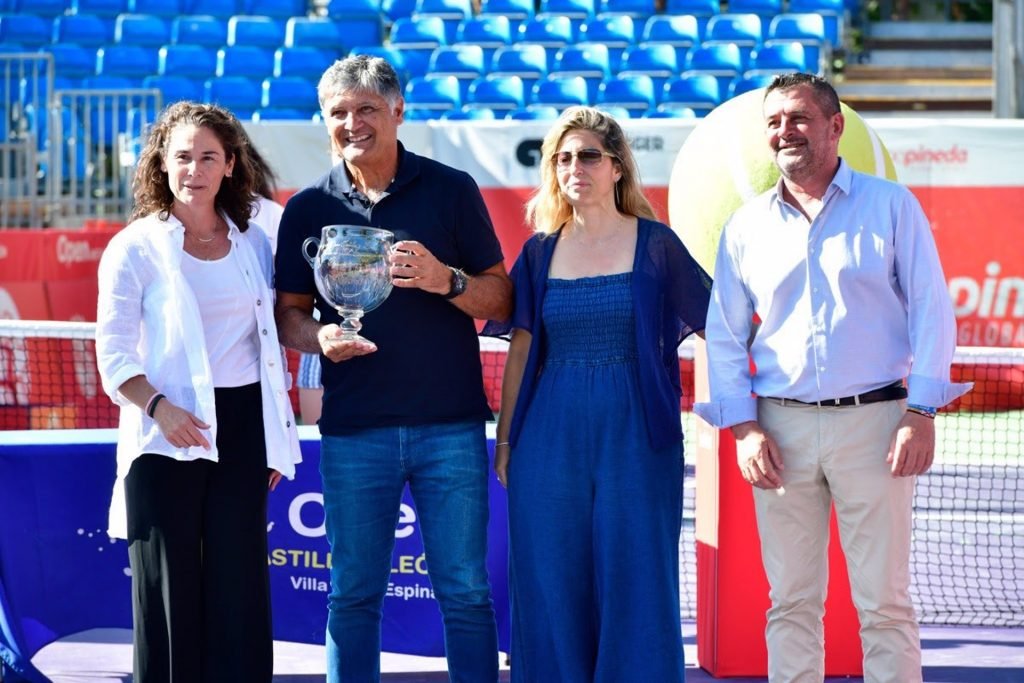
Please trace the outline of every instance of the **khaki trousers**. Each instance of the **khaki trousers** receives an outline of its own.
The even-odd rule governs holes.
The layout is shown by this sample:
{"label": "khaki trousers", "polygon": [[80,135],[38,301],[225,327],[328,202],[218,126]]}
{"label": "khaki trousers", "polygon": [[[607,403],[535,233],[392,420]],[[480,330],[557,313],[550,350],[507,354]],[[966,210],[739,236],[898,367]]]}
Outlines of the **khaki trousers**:
{"label": "khaki trousers", "polygon": [[858,613],[864,654],[864,683],[918,683],[922,681],[919,630],[909,592],[909,560],[914,477],[893,478],[886,460],[891,437],[905,410],[905,401],[887,401],[858,406],[822,408],[764,398],[758,401],[759,425],[776,440],[782,455],[785,494],[754,488],[754,498],[764,566],[770,586],[771,603],[766,630],[770,683],[820,683],[824,677],[824,637],[822,620],[828,579],[827,560],[830,505],[835,504],[842,544],[849,571],[853,600]]}

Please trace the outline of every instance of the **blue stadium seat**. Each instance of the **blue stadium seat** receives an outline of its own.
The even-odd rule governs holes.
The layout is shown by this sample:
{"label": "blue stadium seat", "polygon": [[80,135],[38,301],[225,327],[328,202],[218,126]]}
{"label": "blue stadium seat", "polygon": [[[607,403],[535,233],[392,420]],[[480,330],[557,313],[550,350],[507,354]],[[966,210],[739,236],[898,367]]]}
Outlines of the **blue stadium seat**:
{"label": "blue stadium seat", "polygon": [[450,110],[443,113],[442,120],[495,120],[497,117],[494,111],[487,108],[478,107],[476,108],[464,108],[456,110]]}
{"label": "blue stadium seat", "polygon": [[722,90],[716,77],[706,74],[696,74],[670,79],[664,86],[659,101],[659,109],[686,107],[694,110],[699,117],[703,117],[722,102]]}
{"label": "blue stadium seat", "polygon": [[240,118],[249,118],[262,105],[262,84],[248,77],[234,76],[209,79],[204,83],[203,102],[218,104],[228,109]]}
{"label": "blue stadium seat", "polygon": [[284,47],[311,47],[338,50],[343,44],[340,25],[333,20],[321,18],[293,17],[286,20]]}
{"label": "blue stadium seat", "polygon": [[663,108],[660,106],[656,110],[647,112],[644,118],[666,119],[664,118],[693,119],[698,118],[697,114],[694,109],[687,107],[675,107]]}
{"label": "blue stadium seat", "polygon": [[217,51],[216,77],[243,77],[255,79],[260,82],[265,78],[272,75],[274,67],[274,52],[267,48],[250,45],[224,46]]}
{"label": "blue stadium seat", "polygon": [[20,0],[15,8],[15,2],[11,2],[9,7],[4,7],[2,2],[0,2],[0,12],[7,14],[21,13],[51,18],[65,14],[71,4],[69,0]]}
{"label": "blue stadium seat", "polygon": [[376,45],[371,46],[357,46],[350,51],[349,55],[366,55],[383,58],[393,67],[398,75],[400,80],[403,84],[407,82],[411,76],[406,69],[404,56],[401,51],[388,46]]}
{"label": "blue stadium seat", "polygon": [[456,45],[452,46],[440,46],[434,50],[430,59],[428,69],[428,76],[454,76],[459,82],[460,98],[464,100],[467,94],[471,82],[487,73],[483,49],[476,45]]}
{"label": "blue stadium seat", "polygon": [[[765,30],[771,19],[777,15],[782,13],[783,5],[782,0],[729,0],[729,12],[738,14],[749,13],[758,15],[762,20]],[[761,38],[766,38],[768,34],[764,33]]]}
{"label": "blue stadium seat", "polygon": [[570,19],[574,37],[579,40],[579,31],[583,23],[594,18],[597,13],[597,0],[541,0],[538,15],[542,17],[551,16],[564,16]]}
{"label": "blue stadium seat", "polygon": [[738,46],[732,43],[721,43],[703,47],[694,48],[688,55],[682,76],[694,74],[706,74],[716,77],[719,82],[719,92],[724,93],[730,81],[744,71],[744,63]]}
{"label": "blue stadium seat", "polygon": [[326,7],[326,16],[333,19],[354,18],[365,18],[372,17],[381,20],[382,4],[381,0],[328,0]]}
{"label": "blue stadium seat", "polygon": [[588,90],[588,100],[592,102],[596,101],[599,85],[607,78],[611,76],[608,47],[603,44],[587,42],[567,46],[559,50],[556,56],[554,67],[549,73],[560,76],[580,76],[586,81]]}
{"label": "blue stadium seat", "polygon": [[134,14],[141,14],[159,16],[168,19],[173,19],[184,13],[184,0],[128,0],[128,12]]}
{"label": "blue stadium seat", "polygon": [[546,69],[553,68],[555,56],[558,50],[565,46],[575,42],[574,34],[570,18],[549,15],[544,17],[536,16],[532,19],[524,22],[520,27],[520,33],[517,43],[538,45],[544,48],[546,55]]}
{"label": "blue stadium seat", "polygon": [[555,106],[561,110],[573,105],[590,105],[586,82],[582,77],[576,76],[560,77],[553,75],[549,75],[534,84],[530,103],[535,104]]}
{"label": "blue stadium seat", "polygon": [[522,79],[525,91],[530,92],[534,83],[548,73],[546,51],[543,46],[534,44],[516,44],[511,46],[498,49],[493,57],[489,74],[496,75],[517,76]]}
{"label": "blue stadium seat", "polygon": [[444,111],[437,109],[412,106],[407,105],[404,111],[404,120],[408,122],[423,122],[435,120],[439,120],[443,117]]}
{"label": "blue stadium seat", "polygon": [[157,51],[138,46],[114,44],[102,47],[97,50],[97,62],[96,75],[101,76],[111,76],[128,78],[140,82],[143,77],[156,74],[158,70]]}
{"label": "blue stadium seat", "polygon": [[707,28],[707,35],[701,46],[705,47],[728,44],[736,45],[739,49],[744,69],[750,62],[750,54],[762,44],[762,20],[757,14],[722,14],[710,19]]}
{"label": "blue stadium seat", "polygon": [[438,17],[429,17],[417,19],[409,17],[396,20],[391,28],[390,39],[390,46],[395,49],[401,50],[407,71],[412,77],[421,76],[427,73],[430,57],[436,47],[448,44],[445,32],[444,21]]}
{"label": "blue stadium seat", "polygon": [[274,54],[273,76],[277,77],[290,76],[297,76],[313,82],[318,82],[324,71],[336,61],[339,55],[333,50],[311,47],[282,47],[277,49]]}
{"label": "blue stadium seat", "polygon": [[660,92],[665,82],[680,71],[676,53],[673,46],[665,44],[652,44],[648,43],[628,48],[624,55],[618,76],[633,75],[647,75],[652,79],[656,92]]}
{"label": "blue stadium seat", "polygon": [[655,0],[599,0],[598,14],[625,15],[633,18],[635,34],[634,39],[638,41],[641,36],[644,25],[648,19],[657,13]]}
{"label": "blue stadium seat", "polygon": [[735,78],[729,85],[725,99],[730,99],[749,91],[765,87],[773,80],[774,75],[762,73],[751,74],[749,71],[748,74]]}
{"label": "blue stadium seat", "polygon": [[666,0],[664,13],[670,15],[688,15],[696,17],[701,40],[706,37],[706,26],[710,18],[721,13],[720,0]]}
{"label": "blue stadium seat", "polygon": [[240,0],[184,0],[186,4],[185,9],[186,13],[190,14],[209,15],[224,19],[226,20],[233,16],[243,14]]}
{"label": "blue stadium seat", "polygon": [[505,16],[508,20],[513,41],[518,34],[521,24],[535,16],[535,9],[533,0],[481,0],[481,5],[477,17]]}
{"label": "blue stadium seat", "polygon": [[458,80],[453,76],[422,76],[413,78],[405,85],[404,96],[406,105],[418,109],[430,109],[445,111],[459,108],[461,104],[461,99]]}
{"label": "blue stadium seat", "polygon": [[559,108],[549,105],[531,105],[523,108],[510,111],[506,114],[505,118],[509,120],[543,120],[548,121],[557,119],[560,113]]}
{"label": "blue stadium seat", "polygon": [[526,92],[522,79],[517,76],[510,76],[491,74],[472,82],[469,88],[466,100],[466,107],[483,107],[492,110],[511,110],[525,107]]}
{"label": "blue stadium seat", "polygon": [[382,0],[382,12],[387,22],[392,24],[400,19],[406,18],[410,18],[414,12],[416,7],[416,0]]}
{"label": "blue stadium seat", "polygon": [[[619,121],[634,118],[630,110],[624,107],[616,105],[598,105],[598,108],[607,115]],[[638,113],[636,117],[641,117],[641,114]]]}
{"label": "blue stadium seat", "polygon": [[843,49],[847,12],[843,0],[790,0],[787,12],[793,13],[812,13],[820,15],[824,21],[825,37],[829,42],[833,50]]}
{"label": "blue stadium seat", "polygon": [[742,76],[747,77],[764,75],[771,76],[778,74],[813,71],[807,64],[803,45],[797,42],[779,42],[762,47],[752,54],[752,62],[749,69]]}
{"label": "blue stadium seat", "polygon": [[50,43],[53,35],[53,20],[40,16],[25,14],[13,14],[11,15],[0,15],[0,43],[13,42],[34,50],[39,47]]}
{"label": "blue stadium seat", "polygon": [[96,48],[113,42],[114,21],[112,18],[83,14],[59,16],[53,22],[52,42],[56,44],[71,43],[79,46]]}
{"label": "blue stadium seat", "polygon": [[117,90],[140,87],[143,76],[128,76],[106,75],[104,74],[87,77],[82,79],[82,88],[92,90]]}
{"label": "blue stadium seat", "polygon": [[127,0],[72,0],[72,8],[71,12],[74,14],[94,14],[109,17],[115,17],[120,14],[127,12]]}
{"label": "blue stadium seat", "polygon": [[167,45],[159,49],[158,67],[160,75],[171,75],[184,76],[204,80],[215,75],[217,66],[217,55],[213,49],[196,45]]}
{"label": "blue stadium seat", "polygon": [[273,18],[286,19],[293,17],[303,17],[307,15],[308,9],[307,0],[242,0],[245,14],[252,16],[268,16]]}
{"label": "blue stadium seat", "polygon": [[700,32],[698,27],[697,18],[691,15],[669,15],[660,14],[650,17],[645,24],[640,43],[641,46],[654,45],[669,45],[675,49],[677,65],[682,65],[685,61],[688,51],[694,46],[700,44]]}
{"label": "blue stadium seat", "polygon": [[142,88],[158,88],[162,93],[164,105],[183,100],[199,101],[202,95],[202,89],[199,83],[193,79],[180,76],[165,76],[156,75],[145,77],[142,82]]}
{"label": "blue stadium seat", "polygon": [[184,15],[173,19],[171,34],[171,41],[176,44],[189,44],[217,48],[227,44],[227,22],[223,19],[208,15]]}
{"label": "blue stadium seat", "polygon": [[602,14],[583,24],[580,36],[581,41],[602,43],[608,47],[611,70],[616,73],[619,69],[622,56],[626,48],[635,43],[635,32],[633,19],[625,15]]}
{"label": "blue stadium seat", "polygon": [[383,42],[384,27],[380,10],[380,0],[332,0],[329,4],[327,10],[327,18],[337,23],[342,27],[341,38],[347,49],[358,46],[379,45]]}
{"label": "blue stadium seat", "polygon": [[804,47],[805,61],[810,71],[819,74],[824,73],[824,61],[828,59],[829,51],[826,46],[825,20],[820,14],[782,14],[775,17],[769,25],[769,36],[764,45],[768,46],[781,42],[800,42]]}
{"label": "blue stadium seat", "polygon": [[493,55],[498,48],[506,46],[512,43],[511,23],[507,17],[498,15],[485,15],[463,20],[460,24],[457,32],[455,45],[477,45],[482,48],[484,56],[484,63],[488,66],[492,63]]}
{"label": "blue stadium seat", "polygon": [[653,81],[649,75],[635,75],[619,76],[609,79],[602,83],[598,93],[597,104],[602,107],[608,107],[612,106],[621,107],[629,111],[631,116],[635,118],[641,117],[646,111],[656,108],[656,93]]}
{"label": "blue stadium seat", "polygon": [[292,109],[307,112],[307,117],[319,109],[316,87],[309,80],[298,77],[271,77],[263,80],[262,89],[261,109]]}
{"label": "blue stadium seat", "polygon": [[284,44],[285,34],[285,25],[283,21],[268,17],[246,16],[234,16],[227,20],[227,45],[248,45],[276,49]]}
{"label": "blue stadium seat", "polygon": [[57,43],[43,48],[53,56],[56,76],[77,79],[84,78],[95,74],[96,68],[96,49],[68,43]]}
{"label": "blue stadium seat", "polygon": [[412,18],[420,20],[430,17],[436,17],[442,20],[444,24],[446,43],[451,44],[456,40],[459,23],[473,16],[472,6],[470,0],[417,0],[416,5]]}
{"label": "blue stadium seat", "polygon": [[117,43],[155,48],[170,43],[171,32],[169,22],[161,17],[150,15],[121,14],[115,19],[115,26],[114,39]]}

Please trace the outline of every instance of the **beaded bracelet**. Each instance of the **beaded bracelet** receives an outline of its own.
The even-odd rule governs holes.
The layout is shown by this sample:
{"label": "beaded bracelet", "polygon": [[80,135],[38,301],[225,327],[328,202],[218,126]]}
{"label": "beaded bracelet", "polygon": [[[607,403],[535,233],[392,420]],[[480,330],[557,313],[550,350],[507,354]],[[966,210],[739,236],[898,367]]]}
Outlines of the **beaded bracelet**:
{"label": "beaded bracelet", "polygon": [[147,403],[145,411],[148,417],[153,418],[156,406],[160,400],[166,398],[164,394],[158,392],[151,397]]}

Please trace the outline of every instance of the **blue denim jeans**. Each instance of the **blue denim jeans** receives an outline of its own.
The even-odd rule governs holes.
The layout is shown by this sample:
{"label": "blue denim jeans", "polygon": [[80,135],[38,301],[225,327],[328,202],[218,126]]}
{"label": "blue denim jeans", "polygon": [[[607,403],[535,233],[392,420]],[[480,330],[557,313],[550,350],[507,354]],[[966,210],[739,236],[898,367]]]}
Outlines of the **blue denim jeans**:
{"label": "blue denim jeans", "polygon": [[321,444],[321,470],[325,503],[327,536],[332,552],[331,585],[327,630],[327,683],[375,683],[379,678],[383,602],[389,581],[402,493],[407,481],[415,502],[431,581],[443,618],[450,680],[454,683],[491,683],[497,681],[498,653],[496,625],[486,566],[488,509],[487,484],[489,469],[484,423],[475,422],[375,428],[343,436],[323,436]]}

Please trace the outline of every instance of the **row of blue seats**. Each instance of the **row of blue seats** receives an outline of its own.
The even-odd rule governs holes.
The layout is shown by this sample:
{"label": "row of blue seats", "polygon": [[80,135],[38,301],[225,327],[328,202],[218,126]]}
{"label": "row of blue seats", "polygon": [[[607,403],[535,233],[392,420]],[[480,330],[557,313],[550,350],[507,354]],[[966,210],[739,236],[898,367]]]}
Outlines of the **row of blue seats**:
{"label": "row of blue seats", "polygon": [[517,76],[490,76],[473,81],[464,96],[456,78],[448,76],[415,77],[405,86],[404,97],[407,111],[433,110],[439,112],[469,108],[483,108],[495,110],[510,110],[523,108],[529,105],[564,108],[575,105],[591,105],[617,108],[639,115],[657,109],[688,108],[698,116],[704,116],[724,101],[738,94],[767,85],[776,74],[768,71],[742,73],[727,79],[721,79],[709,74],[690,72],[660,80],[641,74],[613,76],[599,81],[594,89],[583,76],[552,74],[528,86]]}
{"label": "row of blue seats", "polygon": [[[625,15],[604,14],[574,28],[571,20],[563,16],[538,16],[520,25],[514,32],[507,16],[471,17],[460,22],[453,40],[448,39],[442,18],[405,18],[393,24],[388,42],[393,46],[423,48],[447,44],[474,43],[489,49],[518,42],[538,42],[552,47],[586,41],[622,46],[638,42],[669,42],[683,47],[707,41],[726,41],[750,46],[772,38],[817,40],[835,45],[840,40],[820,13],[784,13],[764,22],[758,15],[725,13],[712,17],[703,32],[695,15],[655,15],[640,23]],[[85,46],[99,46],[111,43],[157,47],[168,44],[190,44],[214,47],[228,45],[350,47],[381,44],[384,37],[379,19],[351,20],[299,17],[283,20],[261,16],[238,16],[225,20],[210,16],[188,15],[169,20],[153,15],[124,14],[110,20],[96,15],[68,15],[51,19],[30,15],[0,15],[0,44],[39,47],[55,43],[70,43]]]}
{"label": "row of blue seats", "polygon": [[[605,76],[626,71],[652,72],[656,75],[677,73],[686,69],[711,69],[739,71],[763,68],[820,72],[821,43],[796,39],[776,38],[754,47],[712,41],[696,45],[651,41],[619,49],[600,43],[575,43],[552,49],[536,43],[522,43],[490,50],[474,44],[435,47],[426,58],[426,68],[411,68],[410,52],[398,48],[369,45],[352,51],[384,57],[395,66],[403,80],[429,74],[450,74],[466,80],[491,73],[513,73],[526,77],[538,77],[552,72],[583,71],[586,76]],[[139,46],[109,45],[97,49],[69,44],[58,44],[45,47],[38,55],[52,55],[56,76],[66,79],[82,79],[94,76],[115,76],[138,80],[150,75],[188,76],[201,79],[213,76],[300,76],[314,79],[345,52],[336,48],[282,47],[273,50],[256,46],[235,45],[215,49],[194,45],[167,45],[155,50]]]}
{"label": "row of blue seats", "polygon": [[[0,13],[34,15],[45,17],[55,17],[63,15],[88,14],[111,18],[124,13],[150,14],[170,18],[186,14],[201,14],[227,18],[233,15],[260,15],[281,18],[306,15],[309,9],[308,0],[0,0]],[[362,4],[374,11],[379,11],[380,0],[343,0],[347,4]]]}
{"label": "row of blue seats", "polygon": [[[550,69],[557,50],[565,46],[583,42],[604,44],[609,49],[612,70],[616,70],[625,50],[634,44],[661,43],[675,46],[680,55],[695,45],[706,43],[734,43],[741,47],[741,52],[748,53],[767,40],[787,40],[822,46],[827,43],[834,46],[822,16],[810,13],[780,15],[769,22],[763,32],[759,18],[754,15],[718,15],[709,22],[707,34],[700,34],[695,17],[691,15],[655,15],[646,20],[638,32],[632,18],[621,15],[602,15],[582,24],[578,34],[573,31],[569,19],[562,16],[536,17],[522,24],[516,34],[511,33],[504,17],[480,17],[462,22],[454,44],[468,43],[479,45],[485,49],[485,58],[499,48],[511,44],[538,44],[545,48]],[[400,19],[392,26],[387,46],[402,51],[403,67],[410,75],[421,75],[427,72],[434,48],[448,44],[440,18],[423,19]],[[745,26],[756,26],[757,35],[739,30]]]}
{"label": "row of blue seats", "polygon": [[108,44],[130,45],[154,48],[170,44],[197,45],[216,48],[226,45],[254,45],[273,48],[280,46],[330,46],[336,48],[381,44],[383,37],[383,26],[377,16],[368,19],[339,20],[303,17],[281,19],[265,16],[237,16],[226,19],[203,15],[184,15],[171,20],[154,15],[124,14],[111,18],[94,15],[77,14],[57,17],[53,19],[31,15],[0,15],[0,45],[10,52],[10,45],[33,48],[56,44],[71,44],[96,47]]}

